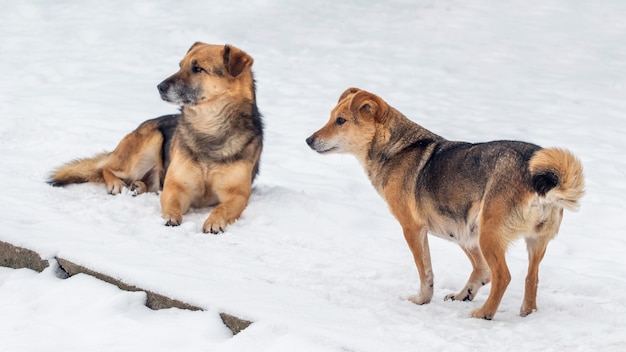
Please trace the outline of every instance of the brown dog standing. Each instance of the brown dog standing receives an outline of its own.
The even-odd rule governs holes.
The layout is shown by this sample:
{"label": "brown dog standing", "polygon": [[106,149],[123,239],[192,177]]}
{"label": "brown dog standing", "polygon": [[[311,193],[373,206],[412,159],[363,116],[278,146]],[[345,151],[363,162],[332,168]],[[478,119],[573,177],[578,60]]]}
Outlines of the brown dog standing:
{"label": "brown dog standing", "polygon": [[202,226],[204,232],[217,233],[223,231],[226,226],[238,219],[247,205],[254,179],[258,172],[263,142],[263,125],[256,103],[254,78],[251,69],[253,58],[243,51],[230,45],[213,45],[195,42],[180,63],[180,70],[157,86],[162,99],[182,107],[180,114],[163,116],[144,122],[134,131],[123,138],[113,152],[102,153],[91,158],[81,159],[63,165],[51,175],[49,183],[55,186],[85,182],[103,182],[110,194],[118,194],[125,187],[136,193],[162,191],[161,197],[162,215],[168,226],[180,225],[183,215],[191,207],[216,206]]}
{"label": "brown dog standing", "polygon": [[373,185],[386,201],[391,211],[401,224],[405,238],[413,254],[421,282],[419,293],[409,298],[415,304],[429,303],[433,294],[433,279],[427,233],[459,243],[474,267],[466,286],[460,292],[446,296],[446,300],[472,300],[481,286],[492,282],[491,292],[484,305],[472,313],[472,317],[492,319],[511,278],[505,259],[506,249],[511,242],[520,237],[525,237],[529,256],[529,265],[524,298],[520,313],[525,316],[536,310],[536,292],[538,280],[538,266],[544,255],[548,243],[558,232],[564,209],[577,210],[579,200],[584,194],[584,180],[581,162],[568,151],[554,148],[545,149],[529,143],[513,141],[497,141],[477,144],[448,141],[411,121],[376,95],[356,88],[349,88],[342,94],[327,124],[306,140],[310,147],[320,153],[348,153],[354,155],[363,166]]}

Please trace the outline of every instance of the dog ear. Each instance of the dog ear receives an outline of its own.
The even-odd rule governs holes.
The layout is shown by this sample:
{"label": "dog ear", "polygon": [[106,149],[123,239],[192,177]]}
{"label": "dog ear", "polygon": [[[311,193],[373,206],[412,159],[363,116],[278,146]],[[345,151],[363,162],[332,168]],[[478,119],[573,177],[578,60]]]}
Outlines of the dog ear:
{"label": "dog ear", "polygon": [[231,76],[235,77],[242,73],[245,69],[253,64],[253,58],[249,55],[243,51],[237,48],[230,45],[225,45],[224,50],[223,57],[224,65],[227,71]]}
{"label": "dog ear", "polygon": [[358,88],[351,87],[351,88],[346,89],[341,95],[338,101],[338,103],[339,103],[349,96],[360,91],[362,91]]}
{"label": "dog ear", "polygon": [[362,116],[371,117],[375,122],[384,123],[386,119],[388,111],[388,105],[379,97],[371,93],[361,90],[359,90],[352,98],[350,105],[350,109],[353,114],[358,114]]}
{"label": "dog ear", "polygon": [[199,42],[195,42],[189,49],[187,52],[188,53],[193,49],[198,46],[201,45],[206,45],[205,43]]}

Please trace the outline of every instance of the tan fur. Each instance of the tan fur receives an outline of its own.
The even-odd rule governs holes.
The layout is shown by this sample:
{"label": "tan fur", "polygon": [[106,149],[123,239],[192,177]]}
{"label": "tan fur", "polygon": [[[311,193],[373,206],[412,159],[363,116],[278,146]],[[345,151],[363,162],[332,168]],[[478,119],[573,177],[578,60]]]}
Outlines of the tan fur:
{"label": "tan fur", "polygon": [[53,173],[49,182],[58,186],[70,183],[89,182],[104,182],[109,193],[118,194],[126,187],[137,193],[163,191],[161,195],[162,215],[168,226],[178,226],[190,207],[216,206],[203,225],[203,232],[218,233],[239,217],[247,205],[251,192],[252,182],[257,172],[262,146],[262,125],[255,101],[254,81],[251,69],[254,60],[245,52],[232,46],[212,45],[197,42],[191,47],[180,63],[180,70],[158,86],[162,99],[183,107],[180,115],[165,116],[144,122],[134,131],[124,137],[113,152],[100,154],[93,158],[82,159],[62,166]]}
{"label": "tan fur", "polygon": [[62,180],[67,180],[67,183],[90,182],[95,182],[99,183],[104,182],[102,170],[110,154],[109,152],[104,152],[90,158],[76,159],[56,169],[52,177],[53,179]]}
{"label": "tan fur", "polygon": [[483,306],[472,313],[472,317],[493,319],[511,277],[506,263],[505,254],[510,243],[521,237],[526,238],[529,255],[529,265],[524,298],[519,314],[526,316],[536,309],[536,290],[538,279],[538,266],[545,253],[547,243],[557,234],[564,208],[576,209],[584,191],[582,167],[579,160],[567,151],[560,149],[544,149],[528,143],[511,141],[500,141],[478,144],[449,141],[414,123],[374,94],[355,88],[349,88],[341,95],[328,123],[306,140],[309,146],[320,153],[348,153],[354,155],[363,166],[374,187],[387,202],[392,213],[400,223],[417,267],[421,283],[419,293],[408,298],[415,304],[429,303],[433,294],[433,275],[428,244],[427,233],[458,243],[472,264],[473,270],[467,283],[459,293],[446,295],[445,300],[472,300],[480,287],[491,282],[492,286],[490,294]]}
{"label": "tan fur", "polygon": [[537,173],[543,171],[549,171],[557,173],[562,182],[558,185],[558,189],[552,191],[549,195],[549,201],[558,203],[563,207],[569,210],[576,211],[579,207],[578,200],[584,195],[584,181],[582,177],[582,165],[578,158],[568,151],[560,148],[546,148],[536,153],[529,163],[529,169],[531,173]]}

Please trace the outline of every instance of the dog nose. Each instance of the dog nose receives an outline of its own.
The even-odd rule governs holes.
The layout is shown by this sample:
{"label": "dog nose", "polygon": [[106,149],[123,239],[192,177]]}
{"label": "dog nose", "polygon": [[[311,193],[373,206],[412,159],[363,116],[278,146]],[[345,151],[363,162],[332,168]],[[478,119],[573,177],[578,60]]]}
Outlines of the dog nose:
{"label": "dog nose", "polygon": [[314,136],[313,135],[311,136],[306,139],[306,142],[311,148],[315,140]]}
{"label": "dog nose", "polygon": [[169,84],[164,81],[165,82],[160,83],[157,87],[160,93],[163,94],[167,92],[169,88]]}

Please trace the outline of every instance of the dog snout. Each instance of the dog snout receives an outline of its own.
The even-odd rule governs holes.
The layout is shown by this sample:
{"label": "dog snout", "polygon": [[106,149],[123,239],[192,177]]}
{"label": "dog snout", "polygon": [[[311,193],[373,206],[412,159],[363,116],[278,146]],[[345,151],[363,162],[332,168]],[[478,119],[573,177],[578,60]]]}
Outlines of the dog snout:
{"label": "dog snout", "polygon": [[162,81],[157,87],[160,94],[166,94],[169,89],[169,83],[166,81]]}
{"label": "dog snout", "polygon": [[313,148],[313,145],[315,141],[315,137],[316,136],[312,135],[306,139],[306,143],[310,146],[309,147]]}

